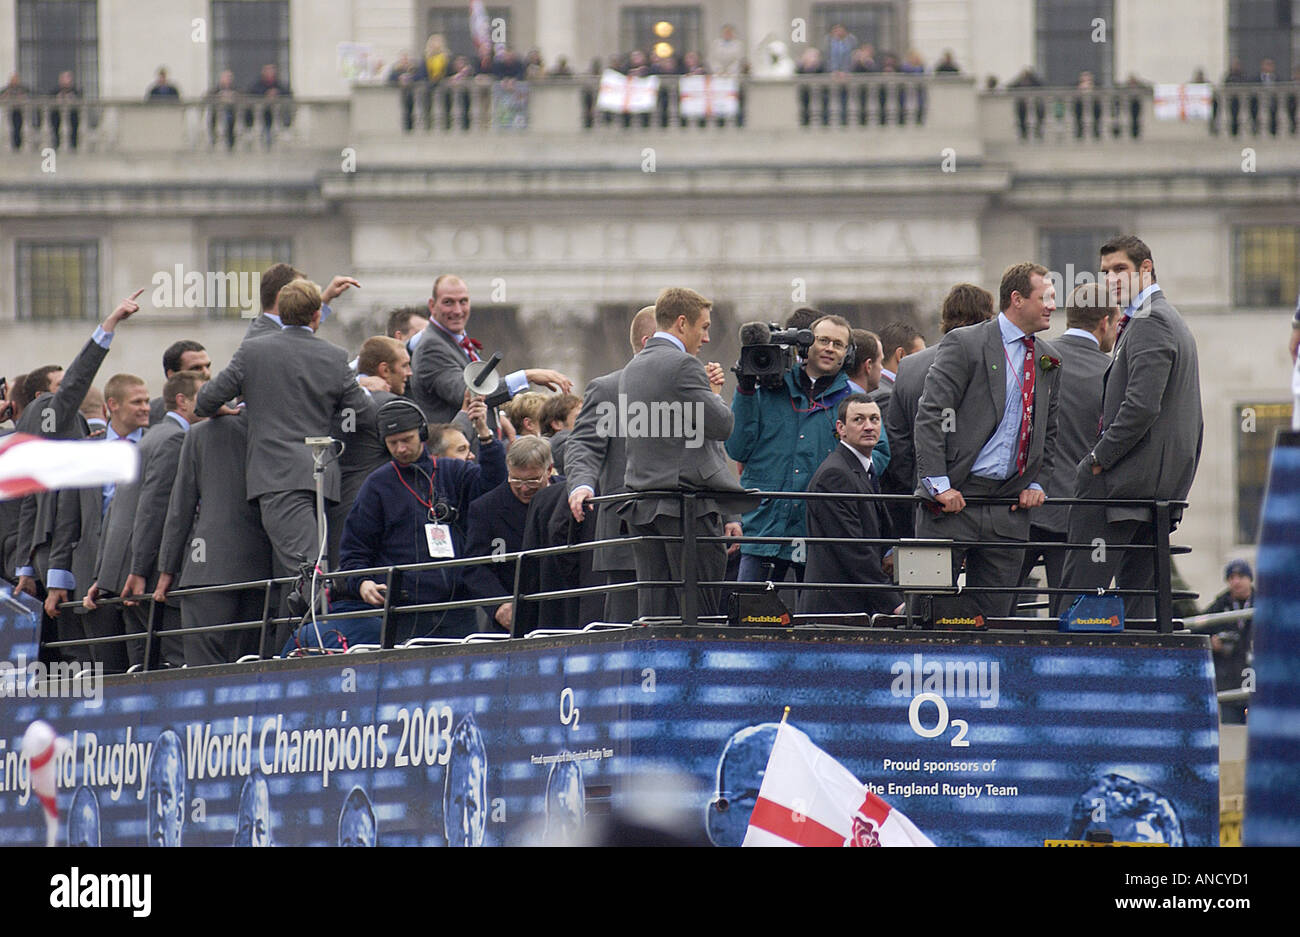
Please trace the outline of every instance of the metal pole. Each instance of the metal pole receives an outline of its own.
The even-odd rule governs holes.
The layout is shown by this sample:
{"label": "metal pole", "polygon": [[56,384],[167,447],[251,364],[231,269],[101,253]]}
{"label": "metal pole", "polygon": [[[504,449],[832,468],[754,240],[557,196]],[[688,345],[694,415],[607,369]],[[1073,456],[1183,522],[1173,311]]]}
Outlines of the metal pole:
{"label": "metal pole", "polygon": [[683,577],[681,609],[682,624],[686,626],[698,626],[699,609],[698,572],[697,566],[698,554],[695,523],[697,506],[694,493],[686,492],[682,494],[681,523],[683,540],[682,545],[682,561]]}
{"label": "metal pole", "polygon": [[1156,611],[1157,630],[1161,633],[1169,633],[1173,631],[1172,580],[1170,545],[1171,513],[1169,501],[1156,501],[1154,513],[1154,524]]}

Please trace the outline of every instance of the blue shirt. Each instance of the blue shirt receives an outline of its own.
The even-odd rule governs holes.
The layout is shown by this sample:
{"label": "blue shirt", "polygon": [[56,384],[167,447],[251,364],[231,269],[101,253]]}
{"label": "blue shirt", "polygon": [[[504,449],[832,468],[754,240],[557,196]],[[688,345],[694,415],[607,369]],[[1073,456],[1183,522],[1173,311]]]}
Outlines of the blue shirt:
{"label": "blue shirt", "polygon": [[1123,315],[1125,321],[1132,317],[1143,304],[1153,295],[1162,291],[1157,283],[1152,283],[1137,295],[1124,310]]}
{"label": "blue shirt", "polygon": [[1100,343],[1096,336],[1091,332],[1077,328],[1069,328],[1063,333],[1063,337],[1072,335],[1089,339],[1100,348]]}
{"label": "blue shirt", "polygon": [[666,339],[675,345],[679,349],[685,353],[686,351],[684,344],[677,336],[665,331],[656,331],[651,338],[662,338]]}

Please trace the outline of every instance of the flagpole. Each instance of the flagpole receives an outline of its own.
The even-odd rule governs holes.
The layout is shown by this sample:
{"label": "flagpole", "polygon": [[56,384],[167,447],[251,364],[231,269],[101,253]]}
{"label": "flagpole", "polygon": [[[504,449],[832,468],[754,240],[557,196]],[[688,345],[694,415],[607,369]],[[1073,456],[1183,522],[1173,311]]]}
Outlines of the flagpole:
{"label": "flagpole", "polygon": [[786,704],[781,720],[780,725],[786,725],[790,711],[790,707]]}

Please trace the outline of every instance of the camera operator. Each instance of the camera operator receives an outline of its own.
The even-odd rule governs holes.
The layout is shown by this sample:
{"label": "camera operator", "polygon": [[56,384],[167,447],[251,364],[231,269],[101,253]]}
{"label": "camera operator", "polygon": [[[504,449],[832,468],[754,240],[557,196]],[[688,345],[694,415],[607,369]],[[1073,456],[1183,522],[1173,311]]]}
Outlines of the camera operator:
{"label": "camera operator", "polygon": [[[374,568],[464,557],[466,539],[463,527],[470,501],[506,481],[504,446],[489,432],[485,401],[474,397],[467,412],[480,442],[479,461],[431,457],[427,449],[428,425],[419,406],[403,397],[394,397],[381,407],[375,419],[392,460],[368,475],[347,518],[341,543],[341,570]],[[392,606],[453,601],[467,597],[459,566],[394,574]],[[467,609],[390,615],[389,633],[396,643],[420,635],[463,636],[473,631],[474,609]],[[296,643],[305,647],[318,645],[317,626],[325,647],[338,647],[333,633],[336,628],[352,643],[378,643],[380,618],[341,619],[300,628]],[[340,592],[346,597],[332,604],[334,613],[384,606],[386,585],[381,577],[352,577],[341,581]],[[291,652],[296,644],[292,639],[284,651]]]}
{"label": "camera operator", "polygon": [[[845,358],[852,346],[852,327],[842,316],[828,315],[815,319],[810,330],[770,332],[759,322],[741,327],[741,362],[737,365],[738,391],[732,402],[734,429],[725,446],[729,456],[744,465],[741,486],[769,491],[805,491],[816,469],[836,447],[836,407],[851,391],[848,374],[853,364]],[[743,543],[738,581],[782,581],[792,567],[799,582],[803,580],[805,551],[791,544]],[[765,498],[742,518],[742,528],[750,536],[798,538],[807,536],[805,506],[800,500]],[[877,474],[889,461],[887,443],[883,433],[872,457]],[[800,347],[804,361],[800,366],[795,359],[792,346]]]}

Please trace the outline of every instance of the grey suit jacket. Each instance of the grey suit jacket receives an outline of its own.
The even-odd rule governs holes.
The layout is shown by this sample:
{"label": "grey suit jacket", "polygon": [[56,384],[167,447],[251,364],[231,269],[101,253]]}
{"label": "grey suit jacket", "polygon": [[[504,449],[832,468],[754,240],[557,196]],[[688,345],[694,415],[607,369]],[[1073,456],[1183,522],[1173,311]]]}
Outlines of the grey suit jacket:
{"label": "grey suit jacket", "polygon": [[280,325],[263,313],[259,313],[256,317],[252,319],[245,334],[244,341],[269,334],[273,334],[281,329]]}
{"label": "grey suit jacket", "polygon": [[392,459],[379,432],[377,419],[379,410],[383,405],[398,396],[390,392],[377,391],[367,394],[363,390],[364,404],[355,414],[344,416],[334,434],[345,442],[345,449],[339,460],[342,474],[343,502],[355,500],[356,495],[365,479],[372,471]]}
{"label": "grey suit jacket", "polygon": [[1101,411],[1103,376],[1112,359],[1094,342],[1081,336],[1063,335],[1053,342],[1062,361],[1059,395],[1061,400],[1052,473],[1044,487],[1050,500],[1033,513],[1031,520],[1035,526],[1061,533],[1067,532],[1069,508],[1065,505],[1053,504],[1051,499],[1074,497],[1078,463],[1092,448],[1097,439],[1097,426]]}
{"label": "grey suit jacket", "polygon": [[164,418],[167,411],[164,399],[160,396],[150,400],[150,413],[149,426],[153,426],[157,424]]}
{"label": "grey suit jacket", "polygon": [[75,580],[75,588],[71,594],[74,599],[82,598],[94,579],[95,564],[103,523],[101,486],[81,489],[66,489],[58,493],[56,524],[49,557],[49,567],[71,571]]}
{"label": "grey suit jacket", "polygon": [[[711,390],[704,366],[696,357],[686,354],[665,338],[651,338],[620,374],[619,393],[626,396],[627,428],[615,427],[616,431],[626,430],[626,458],[625,483],[629,490],[707,489],[732,493],[717,497],[699,499],[697,513],[717,512],[729,516],[755,507],[758,499],[744,493],[722,447],[733,429],[733,416],[725,401]],[[680,516],[681,504],[675,499],[663,498],[626,503],[619,510],[621,516],[633,523],[645,524],[662,515]],[[638,411],[646,415],[644,430],[637,430],[633,421]],[[679,424],[662,417],[676,410],[681,415]],[[689,419],[691,432],[685,432]]]}
{"label": "grey suit jacket", "polygon": [[[600,425],[600,414],[617,405],[619,382],[622,373],[621,369],[591,380],[584,391],[582,407],[564,447],[566,472],[569,494],[580,485],[590,486],[597,495],[616,494],[627,490],[624,481],[626,466],[626,439],[604,432]],[[592,567],[596,571],[635,570],[634,549],[629,545],[620,545],[595,550]],[[605,504],[597,506],[594,537],[599,540],[622,538],[627,536],[626,522],[617,514],[618,504]]]}
{"label": "grey suit jacket", "polygon": [[169,501],[159,549],[158,571],[178,574],[177,588],[264,579],[272,576],[271,551],[256,505],[248,500],[244,478],[249,419],[244,415],[208,420],[193,426],[184,438],[176,480]]}
{"label": "grey suit jacket", "polygon": [[[94,579],[102,590],[115,594],[120,594],[129,575],[132,558],[132,535],[140,488],[140,479],[133,483],[117,485],[115,493],[102,527],[95,567]],[[150,434],[146,432],[139,446],[143,447]],[[141,456],[141,479],[143,475],[144,459],[142,451]]]}
{"label": "grey suit jacket", "polygon": [[[1104,433],[1093,449],[1103,470],[1099,478],[1109,499],[1153,498],[1185,501],[1199,462],[1203,439],[1203,429],[1197,349],[1186,323],[1162,293],[1156,293],[1130,320],[1116,346],[1113,361],[1105,374],[1102,410]],[[1138,508],[1107,508],[1107,520],[1149,519],[1151,513]],[[1082,465],[1076,479],[1076,491],[1087,491],[1091,473]]]}
{"label": "grey suit jacket", "polygon": [[[315,491],[312,451],[302,441],[307,437],[330,435],[348,406],[359,416],[369,404],[348,365],[346,352],[302,328],[291,328],[243,341],[227,367],[200,390],[195,411],[201,416],[215,415],[224,402],[242,394],[246,406],[249,430],[246,470],[247,497],[252,500],[271,492],[300,490]],[[338,460],[330,462],[325,474],[325,495],[334,502],[340,498]]]}
{"label": "grey suit jacket", "polygon": [[890,446],[891,456],[882,480],[882,487],[887,491],[911,494],[917,485],[915,451],[913,435],[915,419],[927,372],[938,352],[938,344],[903,358],[896,379],[889,394],[891,401],[883,417]]}
{"label": "grey suit jacket", "polygon": [[139,443],[140,472],[131,540],[130,572],[144,578],[150,592],[156,584],[158,552],[173,484],[176,480],[182,446],[187,433],[174,419],[166,418],[147,432]]}
{"label": "grey suit jacket", "polygon": [[[452,336],[432,322],[428,327],[429,334],[424,336],[418,344],[412,361],[411,394],[424,412],[430,423],[448,423],[460,409],[466,387],[463,375],[464,369],[469,363],[468,357]],[[491,427],[495,429],[494,416],[489,409]],[[504,372],[498,371],[498,375],[504,378]]]}
{"label": "grey suit jacket", "polygon": [[[40,396],[25,409],[15,426],[15,431],[53,439],[79,439],[87,436],[87,424],[79,409],[108,351],[96,344],[92,337],[67,368],[57,393]],[[19,527],[15,550],[15,566],[27,565],[37,551],[44,552],[51,542],[54,530],[57,495],[49,492],[24,496],[19,507]]]}
{"label": "grey suit jacket", "polygon": [[[927,371],[914,428],[917,483],[916,494],[931,498],[920,478],[947,476],[952,487],[961,490],[979,453],[997,429],[1005,411],[1007,355],[1002,342],[998,316],[979,324],[951,330],[942,340],[932,366]],[[1044,369],[1043,359],[1059,356],[1053,346],[1041,338],[1036,338],[1034,404],[1029,451],[1024,474],[1008,478],[1003,494],[1012,495],[1036,482],[1046,490],[1046,482],[1051,476],[1057,426],[1060,368]]]}

